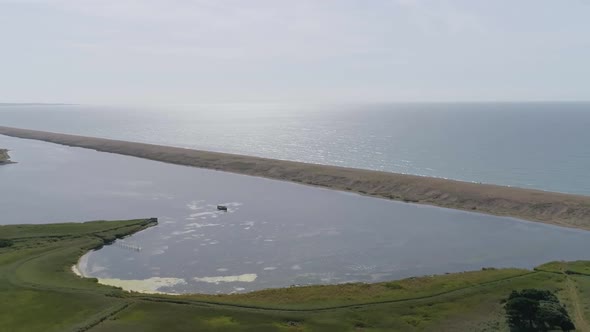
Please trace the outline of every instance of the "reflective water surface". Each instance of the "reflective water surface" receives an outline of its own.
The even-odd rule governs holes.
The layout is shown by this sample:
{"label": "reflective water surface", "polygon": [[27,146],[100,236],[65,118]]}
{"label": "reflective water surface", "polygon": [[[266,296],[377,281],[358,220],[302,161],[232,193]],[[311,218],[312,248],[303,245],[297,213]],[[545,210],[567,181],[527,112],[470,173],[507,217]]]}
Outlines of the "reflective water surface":
{"label": "reflective water surface", "polygon": [[[160,224],[85,256],[80,265],[83,274],[104,279],[117,279],[152,282],[151,289],[166,292],[228,293],[294,285],[386,280],[418,275],[479,269],[483,267],[531,267],[552,260],[589,259],[590,232],[568,229],[513,219],[384,200],[278,181],[174,165],[82,149],[0,136],[0,147],[8,148],[17,164],[0,167],[0,207],[2,224],[30,223],[158,217]],[[217,211],[216,204],[227,204],[228,212]]]}
{"label": "reflective water surface", "polygon": [[271,104],[247,103],[149,107],[114,107],[76,105],[26,106],[0,106],[0,125],[159,144],[307,162],[421,175],[590,195],[590,179],[587,175],[590,164],[590,102],[540,102],[534,103],[429,103],[373,104]]}

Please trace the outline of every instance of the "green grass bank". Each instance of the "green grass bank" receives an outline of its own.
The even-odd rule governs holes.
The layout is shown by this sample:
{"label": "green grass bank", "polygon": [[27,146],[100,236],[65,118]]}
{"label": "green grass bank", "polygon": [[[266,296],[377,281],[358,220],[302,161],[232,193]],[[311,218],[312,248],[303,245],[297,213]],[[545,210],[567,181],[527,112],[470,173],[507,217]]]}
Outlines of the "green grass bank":
{"label": "green grass bank", "polygon": [[590,319],[590,262],[551,262],[532,271],[517,269],[493,269],[436,276],[427,276],[374,284],[351,284],[273,289],[243,294],[227,295],[156,295],[125,292],[117,288],[98,284],[95,279],[77,277],[70,269],[85,252],[154,225],[154,220],[142,219],[137,220],[38,225],[16,225],[0,226],[0,331],[267,331],[507,331],[502,302],[513,289],[536,288],[555,291],[571,312],[580,332]]}

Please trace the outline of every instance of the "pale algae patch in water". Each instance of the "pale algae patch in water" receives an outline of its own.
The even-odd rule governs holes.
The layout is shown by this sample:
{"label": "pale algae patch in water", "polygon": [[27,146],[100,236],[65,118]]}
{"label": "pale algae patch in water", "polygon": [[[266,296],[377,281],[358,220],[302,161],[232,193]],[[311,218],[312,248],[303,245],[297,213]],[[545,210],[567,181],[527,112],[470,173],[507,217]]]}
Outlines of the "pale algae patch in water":
{"label": "pale algae patch in water", "polygon": [[151,278],[139,280],[126,280],[114,278],[98,278],[98,282],[101,284],[119,287],[126,291],[132,291],[142,293],[175,294],[168,292],[160,291],[161,288],[168,287],[173,287],[178,285],[187,284],[184,279],[168,277],[151,277]]}
{"label": "pale algae patch in water", "polygon": [[78,268],[78,266],[77,265],[73,265],[71,268],[72,272],[78,276],[80,277],[84,277],[81,272]]}
{"label": "pale algae patch in water", "polygon": [[[160,277],[151,277],[151,278],[139,280],[126,280],[115,278],[96,278],[100,284],[117,287],[129,292],[149,293],[173,295],[174,293],[161,291],[160,289],[164,287],[173,287],[179,285],[186,284],[186,280],[179,278],[174,278],[170,277],[166,278]],[[82,278],[86,277],[81,271],[77,263],[71,267],[73,273]]]}
{"label": "pale algae patch in water", "polygon": [[204,277],[197,277],[193,278],[193,280],[201,282],[213,283],[217,284],[221,282],[254,282],[257,278],[257,274],[241,274],[243,275],[227,276]]}
{"label": "pale algae patch in water", "polygon": [[[146,279],[128,280],[116,278],[97,278],[98,283],[110,286],[119,287],[124,290],[130,292],[148,293],[173,295],[174,293],[162,291],[159,289],[173,287],[179,285],[185,285],[186,281],[182,278],[166,277],[151,277]],[[88,270],[88,262],[89,252],[80,258],[79,262],[71,267],[73,273],[82,278],[89,277],[82,272]]]}
{"label": "pale algae patch in water", "polygon": [[[100,284],[119,287],[126,291],[131,292],[165,294],[173,295],[177,293],[161,291],[162,288],[168,288],[180,285],[186,285],[187,283],[184,279],[169,277],[152,277],[147,279],[129,280],[114,278],[96,278]],[[223,282],[253,282],[257,279],[257,274],[242,274],[244,275],[205,277],[196,277],[192,279],[196,281],[217,284]],[[71,268],[72,272],[81,277],[85,277],[77,265],[73,265]],[[242,291],[244,288],[240,288]]]}

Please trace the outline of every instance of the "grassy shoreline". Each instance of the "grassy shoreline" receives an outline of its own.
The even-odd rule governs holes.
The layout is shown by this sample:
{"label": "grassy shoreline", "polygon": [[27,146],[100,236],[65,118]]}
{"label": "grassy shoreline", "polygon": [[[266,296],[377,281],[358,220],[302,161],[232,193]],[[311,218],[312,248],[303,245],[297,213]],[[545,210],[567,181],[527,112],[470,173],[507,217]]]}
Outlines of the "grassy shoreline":
{"label": "grassy shoreline", "polygon": [[71,271],[71,267],[85,252],[157,224],[152,220],[138,220],[36,225],[14,225],[0,226],[0,239],[11,243],[0,248],[0,329],[14,331],[191,331],[199,330],[214,331],[472,331],[507,331],[502,305],[511,290],[535,287],[555,291],[567,305],[577,309],[577,319],[587,321],[590,316],[586,295],[590,293],[590,262],[554,262],[543,265],[533,271],[518,269],[494,269],[406,279],[374,284],[349,284],[272,289],[243,294],[225,295],[168,295],[125,292],[118,288],[99,284],[92,278],[80,278]]}
{"label": "grassy shoreline", "polygon": [[12,162],[8,153],[8,150],[4,149],[0,149],[0,165],[8,164],[12,163]]}
{"label": "grassy shoreline", "polygon": [[450,180],[358,169],[312,164],[222,153],[211,152],[157,145],[21,129],[0,126],[0,134],[21,138],[40,140],[70,146],[86,148],[170,163],[197,167],[317,186],[382,198],[496,215],[512,217],[562,226],[590,230],[590,197],[583,196],[485,184],[479,184]]}

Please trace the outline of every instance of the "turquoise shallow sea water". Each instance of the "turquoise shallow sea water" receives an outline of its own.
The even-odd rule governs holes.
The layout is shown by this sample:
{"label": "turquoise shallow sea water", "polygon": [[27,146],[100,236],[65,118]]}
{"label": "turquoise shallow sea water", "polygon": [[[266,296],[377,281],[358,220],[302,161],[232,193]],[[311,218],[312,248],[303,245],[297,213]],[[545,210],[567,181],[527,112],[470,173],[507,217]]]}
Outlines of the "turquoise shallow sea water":
{"label": "turquoise shallow sea water", "polygon": [[154,107],[54,106],[0,106],[0,125],[119,139],[317,163],[422,175],[590,195],[590,178],[586,175],[590,167],[590,103],[457,103],[415,104],[306,105],[288,104],[230,104]]}

